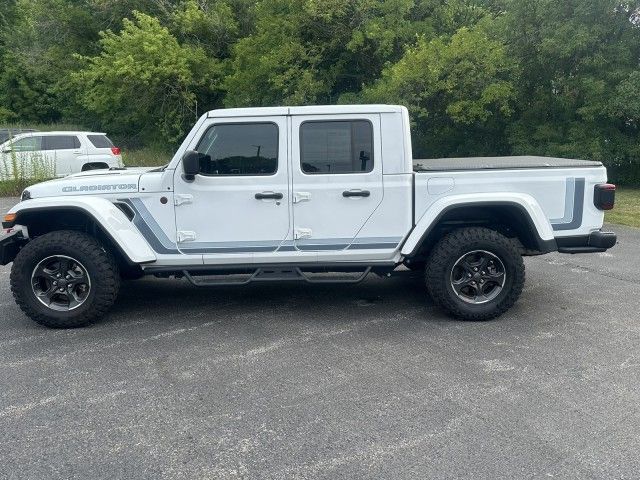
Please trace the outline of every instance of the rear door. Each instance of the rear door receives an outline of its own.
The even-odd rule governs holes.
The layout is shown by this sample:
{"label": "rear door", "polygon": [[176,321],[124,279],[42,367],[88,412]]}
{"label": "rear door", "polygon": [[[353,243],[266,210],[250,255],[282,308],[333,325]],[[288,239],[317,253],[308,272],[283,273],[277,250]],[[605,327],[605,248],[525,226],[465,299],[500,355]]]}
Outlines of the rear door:
{"label": "rear door", "polygon": [[55,163],[56,176],[63,176],[81,171],[83,151],[79,138],[75,135],[48,135],[43,137],[43,149],[46,159]]}
{"label": "rear door", "polygon": [[382,201],[383,191],[380,132],[380,119],[378,114],[332,115],[292,116],[292,191],[294,234],[294,245],[299,250],[343,250],[355,242],[366,243],[371,239],[356,238],[358,233]]}

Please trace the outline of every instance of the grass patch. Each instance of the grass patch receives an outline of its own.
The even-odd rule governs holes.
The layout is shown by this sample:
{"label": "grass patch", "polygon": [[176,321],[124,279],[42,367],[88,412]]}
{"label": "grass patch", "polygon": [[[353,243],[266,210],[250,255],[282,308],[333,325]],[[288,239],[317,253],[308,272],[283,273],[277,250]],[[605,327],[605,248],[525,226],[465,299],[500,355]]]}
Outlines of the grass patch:
{"label": "grass patch", "polygon": [[619,187],[616,192],[616,199],[614,209],[606,213],[605,218],[606,222],[636,227],[640,228],[640,188],[629,188]]}
{"label": "grass patch", "polygon": [[12,152],[0,154],[0,196],[19,196],[23,189],[35,183],[38,183],[55,177],[55,160],[48,159],[34,152]]}
{"label": "grass patch", "polygon": [[0,197],[19,197],[24,189],[31,185],[40,182],[44,180],[32,180],[23,179],[19,180],[0,181]]}
{"label": "grass patch", "polygon": [[145,149],[131,150],[122,149],[122,155],[123,163],[128,167],[157,167],[165,165],[171,160],[173,154],[165,151],[151,148],[143,148]]}

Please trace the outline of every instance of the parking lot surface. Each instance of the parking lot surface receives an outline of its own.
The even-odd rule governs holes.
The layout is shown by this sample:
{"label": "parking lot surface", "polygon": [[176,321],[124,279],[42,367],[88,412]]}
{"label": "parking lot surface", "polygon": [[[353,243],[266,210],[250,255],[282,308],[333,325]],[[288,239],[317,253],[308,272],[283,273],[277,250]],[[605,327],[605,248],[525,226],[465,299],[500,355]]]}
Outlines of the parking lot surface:
{"label": "parking lot surface", "polygon": [[574,256],[556,254],[526,259],[527,281],[520,303],[500,319],[480,324],[450,320],[429,301],[418,275],[368,280],[358,285],[262,284],[231,288],[193,289],[186,281],[151,279],[124,284],[116,306],[105,320],[87,329],[50,331],[29,321],[14,304],[8,285],[9,266],[0,267],[0,478],[408,478],[637,478],[640,460],[640,231],[615,225],[621,244],[605,254]]}

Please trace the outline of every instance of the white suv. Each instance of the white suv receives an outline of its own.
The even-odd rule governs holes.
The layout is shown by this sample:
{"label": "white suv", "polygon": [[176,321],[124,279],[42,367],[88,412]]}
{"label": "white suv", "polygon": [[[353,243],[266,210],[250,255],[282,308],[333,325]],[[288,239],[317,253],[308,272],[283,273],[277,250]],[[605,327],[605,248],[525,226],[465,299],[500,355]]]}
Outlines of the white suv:
{"label": "white suv", "polygon": [[19,177],[28,178],[50,176],[63,177],[70,174],[93,169],[104,169],[123,166],[120,151],[104,133],[87,132],[58,131],[60,132],[37,132],[20,134],[0,144],[0,180],[16,177],[16,169]]}

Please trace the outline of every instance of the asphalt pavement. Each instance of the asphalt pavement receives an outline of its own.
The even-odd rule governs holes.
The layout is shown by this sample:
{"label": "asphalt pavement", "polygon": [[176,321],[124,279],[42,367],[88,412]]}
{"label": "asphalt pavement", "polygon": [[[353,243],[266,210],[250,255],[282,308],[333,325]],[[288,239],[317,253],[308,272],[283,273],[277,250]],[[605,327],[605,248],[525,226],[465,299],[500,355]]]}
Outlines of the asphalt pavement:
{"label": "asphalt pavement", "polygon": [[511,311],[493,322],[473,323],[450,320],[430,302],[418,277],[371,278],[358,285],[257,284],[244,287],[196,289],[179,280],[148,279],[126,283],[112,312],[102,322],[85,329],[53,331],[30,322],[13,303],[8,284],[9,267],[0,267],[0,479],[195,478],[307,479],[324,478],[638,478],[640,459],[640,230],[612,225],[621,242],[608,253],[577,256],[555,254],[527,259],[527,282],[521,299]]}

